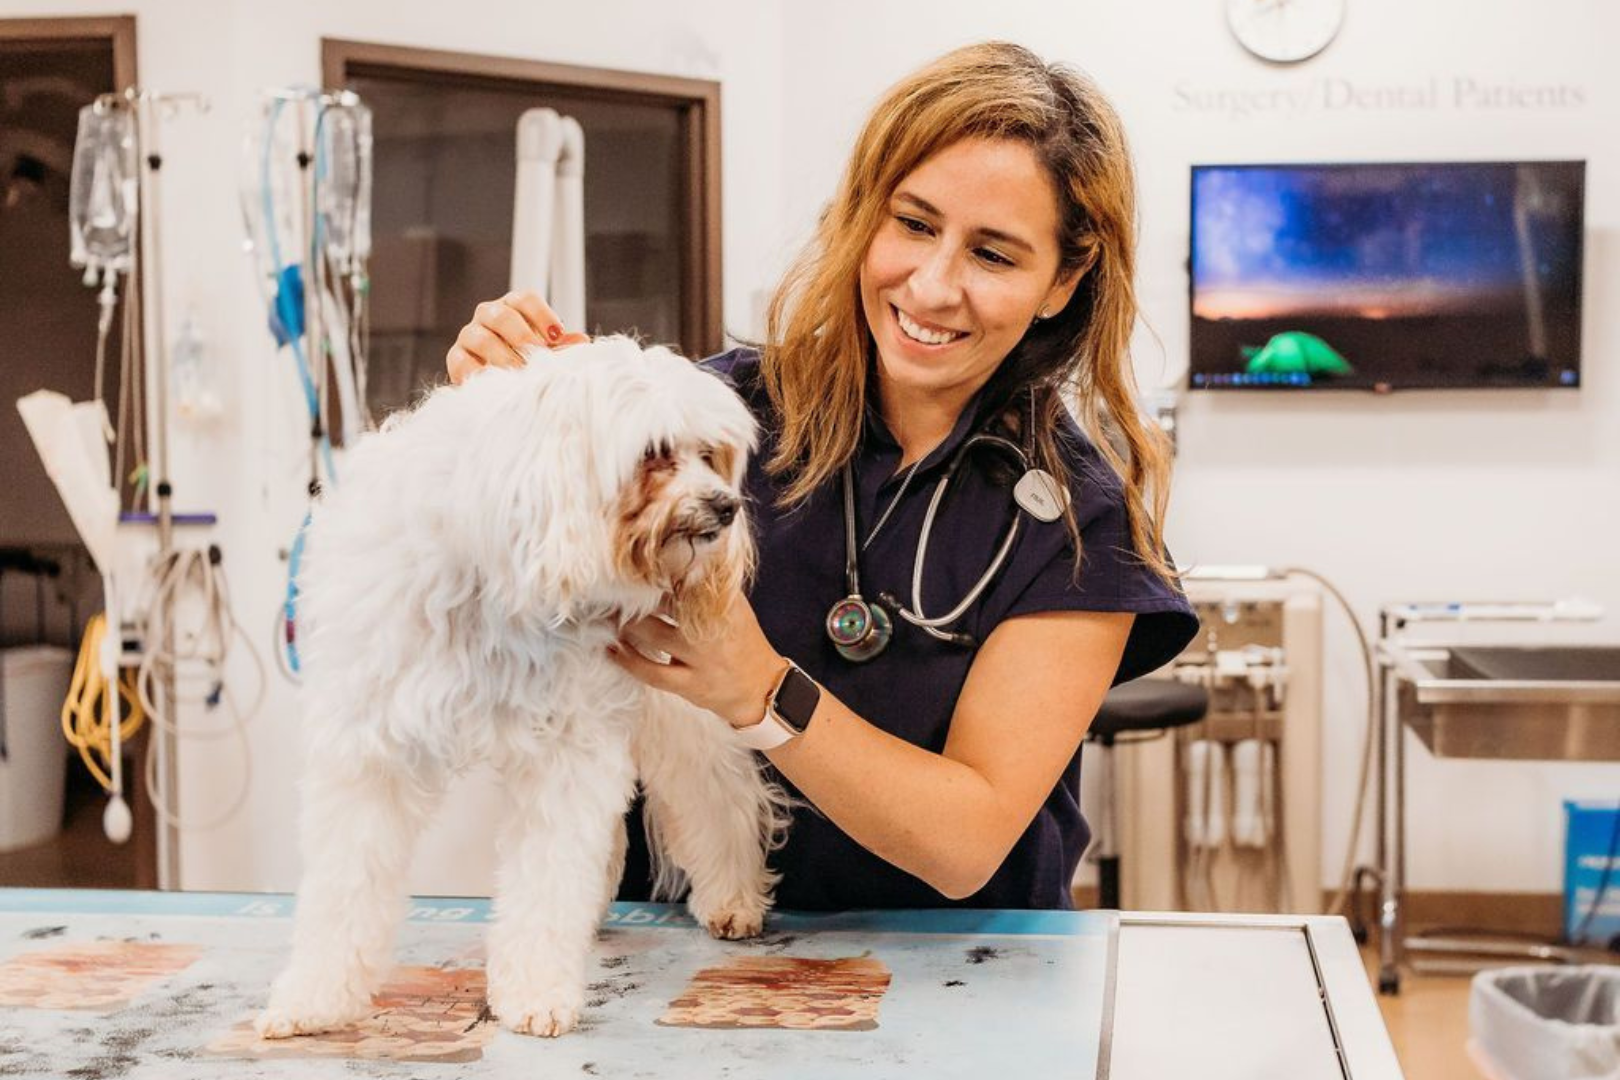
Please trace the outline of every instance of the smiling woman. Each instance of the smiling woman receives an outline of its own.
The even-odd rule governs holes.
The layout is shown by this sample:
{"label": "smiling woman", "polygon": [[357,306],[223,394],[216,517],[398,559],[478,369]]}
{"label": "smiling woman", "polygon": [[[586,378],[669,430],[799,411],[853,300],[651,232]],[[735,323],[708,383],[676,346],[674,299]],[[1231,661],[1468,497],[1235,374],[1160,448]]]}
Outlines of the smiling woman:
{"label": "smiling woman", "polygon": [[908,464],[943,439],[968,399],[979,390],[1038,319],[1062,308],[1073,294],[1079,276],[1073,269],[1060,273],[1058,219],[1052,182],[1027,144],[1009,139],[968,138],[937,153],[909,175],[890,199],[890,216],[873,237],[860,273],[862,307],[878,353],[877,388],[885,420],[900,442]]}
{"label": "smiling woman", "polygon": [[[626,624],[614,657],[629,675],[715,712],[767,758],[800,803],[785,842],[772,856],[779,903],[790,908],[1069,907],[1071,878],[1090,833],[1079,811],[1079,744],[1108,687],[1163,665],[1197,630],[1160,540],[1168,459],[1160,436],[1137,417],[1127,345],[1134,318],[1134,188],[1126,145],[1113,109],[1089,81],[1014,44],[990,43],[955,51],[900,82],[875,108],[814,239],[778,288],[768,312],[766,343],[706,360],[752,407],[763,437],[745,483],[759,561],[750,589],[733,597],[719,630],[702,638],[656,617]],[[517,294],[478,311],[446,361],[457,379],[564,334],[541,298]],[[648,881],[633,849],[621,897],[645,896]]]}

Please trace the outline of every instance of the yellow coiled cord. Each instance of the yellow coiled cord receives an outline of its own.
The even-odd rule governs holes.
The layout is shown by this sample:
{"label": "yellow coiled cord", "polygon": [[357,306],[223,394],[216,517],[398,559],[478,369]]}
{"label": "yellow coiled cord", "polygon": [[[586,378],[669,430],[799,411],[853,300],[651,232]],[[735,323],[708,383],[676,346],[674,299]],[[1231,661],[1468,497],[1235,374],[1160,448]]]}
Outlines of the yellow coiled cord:
{"label": "yellow coiled cord", "polygon": [[[101,658],[106,628],[106,616],[97,613],[86,627],[68,692],[62,707],[61,719],[64,738],[77,750],[86,767],[106,791],[112,793],[113,783],[110,776],[112,747],[112,699],[107,690],[107,681],[102,669]],[[126,744],[141,728],[146,717],[136,690],[134,671],[120,671],[117,691],[123,699],[123,717],[119,726],[120,741]]]}

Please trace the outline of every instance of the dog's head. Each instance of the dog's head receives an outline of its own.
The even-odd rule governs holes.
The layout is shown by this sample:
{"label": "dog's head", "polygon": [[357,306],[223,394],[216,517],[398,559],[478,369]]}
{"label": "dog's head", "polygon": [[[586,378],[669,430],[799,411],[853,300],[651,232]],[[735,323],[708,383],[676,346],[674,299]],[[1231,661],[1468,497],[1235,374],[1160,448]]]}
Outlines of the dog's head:
{"label": "dog's head", "polygon": [[609,337],[555,352],[533,351],[524,370],[483,373],[455,392],[487,395],[493,407],[477,440],[484,449],[468,455],[484,471],[506,464],[494,510],[511,516],[506,528],[494,529],[492,539],[506,548],[504,561],[511,567],[512,607],[545,611],[558,619],[613,609],[630,618],[662,609],[696,637],[711,629],[752,569],[754,550],[740,489],[756,429],[747,407],[720,379],[661,347],[643,348],[628,337]]}

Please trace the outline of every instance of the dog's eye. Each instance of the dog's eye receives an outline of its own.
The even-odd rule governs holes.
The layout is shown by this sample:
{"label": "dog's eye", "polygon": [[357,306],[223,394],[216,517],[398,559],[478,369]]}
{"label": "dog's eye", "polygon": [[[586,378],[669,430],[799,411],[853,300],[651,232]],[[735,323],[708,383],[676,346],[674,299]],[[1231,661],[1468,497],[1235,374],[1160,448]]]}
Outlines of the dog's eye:
{"label": "dog's eye", "polygon": [[717,460],[717,453],[715,447],[702,447],[700,454],[701,462],[708,468],[712,470],[716,470]]}
{"label": "dog's eye", "polygon": [[672,448],[666,443],[648,445],[643,454],[642,465],[644,470],[656,472],[664,470],[673,469],[675,465]]}

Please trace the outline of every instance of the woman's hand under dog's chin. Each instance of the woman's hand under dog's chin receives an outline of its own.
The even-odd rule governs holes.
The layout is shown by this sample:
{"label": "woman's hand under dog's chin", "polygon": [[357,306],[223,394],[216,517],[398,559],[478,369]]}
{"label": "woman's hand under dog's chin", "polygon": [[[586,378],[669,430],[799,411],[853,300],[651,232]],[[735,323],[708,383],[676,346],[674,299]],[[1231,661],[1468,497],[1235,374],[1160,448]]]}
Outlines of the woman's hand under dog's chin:
{"label": "woman's hand under dog's chin", "polygon": [[[735,728],[757,724],[764,714],[766,700],[788,662],[767,641],[748,600],[738,591],[714,629],[700,641],[690,640],[678,627],[655,615],[626,624],[616,645],[609,648],[609,655],[623,670],[650,687],[676,694],[697,706],[716,713]],[[647,657],[662,653],[671,657],[665,664]]]}

